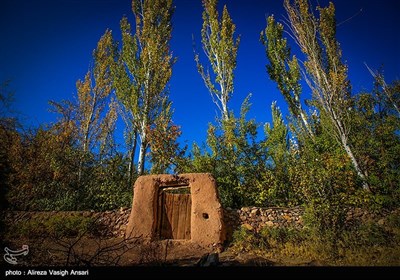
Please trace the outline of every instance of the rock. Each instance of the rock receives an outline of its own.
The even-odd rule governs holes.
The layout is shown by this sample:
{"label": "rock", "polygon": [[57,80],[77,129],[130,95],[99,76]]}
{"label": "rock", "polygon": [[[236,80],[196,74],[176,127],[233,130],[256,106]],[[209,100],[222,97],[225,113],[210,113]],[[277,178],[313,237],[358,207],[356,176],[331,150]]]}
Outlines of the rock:
{"label": "rock", "polygon": [[272,221],[268,221],[264,224],[269,227],[274,227],[274,223]]}
{"label": "rock", "polygon": [[385,224],[385,220],[383,218],[381,219],[377,222],[379,224],[377,225],[383,226]]}
{"label": "rock", "polygon": [[246,223],[242,225],[242,227],[250,231],[251,231],[255,228],[253,226],[247,223]]}
{"label": "rock", "polygon": [[261,219],[262,222],[267,222],[268,221],[268,217],[264,216],[262,216]]}
{"label": "rock", "polygon": [[204,267],[217,266],[219,263],[219,257],[218,253],[214,253],[208,254],[203,255],[197,263],[196,265],[199,266]]}
{"label": "rock", "polygon": [[260,215],[260,209],[256,208],[256,209],[251,210],[251,214],[256,216]]}
{"label": "rock", "polygon": [[283,217],[286,221],[290,221],[291,219],[292,218],[288,215],[284,215]]}
{"label": "rock", "polygon": [[83,217],[87,218],[91,216],[93,214],[90,212],[85,211],[83,214]]}

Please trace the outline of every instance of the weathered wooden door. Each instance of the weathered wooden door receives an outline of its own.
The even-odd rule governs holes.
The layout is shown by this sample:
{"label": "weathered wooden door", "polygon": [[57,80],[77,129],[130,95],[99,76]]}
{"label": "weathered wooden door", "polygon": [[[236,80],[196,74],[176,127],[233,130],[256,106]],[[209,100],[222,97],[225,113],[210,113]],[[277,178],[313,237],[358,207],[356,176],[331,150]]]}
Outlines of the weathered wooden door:
{"label": "weathered wooden door", "polygon": [[158,204],[157,227],[157,233],[160,239],[190,239],[191,231],[190,232],[191,222],[191,197],[190,193],[181,193],[180,192],[171,188],[166,189],[162,189],[159,194]]}

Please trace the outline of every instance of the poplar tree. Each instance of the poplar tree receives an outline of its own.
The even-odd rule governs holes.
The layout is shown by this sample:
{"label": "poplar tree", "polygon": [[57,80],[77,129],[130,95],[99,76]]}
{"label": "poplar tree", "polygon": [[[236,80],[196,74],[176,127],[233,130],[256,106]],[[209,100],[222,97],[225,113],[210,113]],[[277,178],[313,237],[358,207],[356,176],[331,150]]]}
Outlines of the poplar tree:
{"label": "poplar tree", "polygon": [[77,125],[80,136],[80,142],[84,153],[90,151],[99,140],[100,152],[102,152],[106,146],[107,138],[109,141],[116,119],[116,109],[114,100],[109,101],[112,88],[112,79],[109,65],[112,52],[113,54],[112,34],[108,29],[98,42],[97,47],[93,52],[94,64],[93,69],[88,71],[83,81],[79,79],[76,84],[77,92]]}
{"label": "poplar tree", "polygon": [[[342,60],[342,52],[336,37],[335,7],[331,2],[327,8],[317,7],[319,19],[312,13],[307,0],[284,0],[284,6],[288,15],[288,24],[293,38],[305,57],[302,74],[305,81],[312,91],[313,100],[320,112],[328,122],[323,124],[327,130],[331,130],[331,134],[337,141],[350,159],[358,176],[363,182],[364,189],[370,191],[367,181],[367,176],[363,171],[359,161],[353,151],[350,140],[351,130],[350,112],[353,101],[351,97],[351,86],[348,77],[348,67]],[[289,61],[289,73],[286,68],[280,66],[288,63],[286,55],[275,57],[276,61],[271,63],[273,69],[269,71],[272,78],[285,88],[294,90],[293,85],[297,86],[298,74],[293,77],[291,73],[298,73],[296,60]],[[274,42],[282,42],[281,34],[277,32],[266,39],[268,48],[276,48],[267,52],[271,53],[278,53],[282,51],[282,45],[278,44],[274,46]],[[274,25],[274,21],[270,17],[269,24]]]}
{"label": "poplar tree", "polygon": [[138,64],[138,59],[136,54],[138,51],[138,47],[137,42],[132,34],[131,26],[126,17],[124,16],[120,22],[120,28],[122,35],[122,46],[117,56],[116,62],[112,68],[113,72],[113,85],[118,101],[118,112],[125,124],[124,137],[127,149],[128,165],[128,186],[132,186],[135,169],[135,154],[137,145],[137,141],[139,129],[139,122],[137,117],[139,114],[139,97],[138,80],[133,74]]}
{"label": "poplar tree", "polygon": [[266,68],[269,75],[277,84],[279,89],[286,101],[288,105],[290,113],[301,126],[306,129],[309,136],[313,138],[314,134],[309,123],[307,116],[301,104],[301,97],[302,89],[300,84],[301,76],[300,67],[297,58],[293,55],[291,59],[291,50],[287,44],[287,39],[282,37],[284,29],[282,24],[276,22],[274,16],[270,16],[267,20],[267,26],[261,34],[260,39],[266,49],[266,54],[270,63]]}
{"label": "poplar tree", "polygon": [[116,102],[110,97],[112,89],[112,79],[110,65],[111,54],[113,53],[112,46],[112,34],[108,29],[98,42],[97,47],[93,52],[94,65],[88,71],[83,80],[76,81],[77,95],[76,102],[63,101],[59,103],[54,101],[50,101],[54,111],[62,115],[62,119],[57,126],[63,127],[63,130],[74,133],[81,153],[79,160],[78,181],[81,182],[83,164],[86,158],[94,149],[98,149],[100,160],[114,144],[112,135],[115,127],[116,115]]}
{"label": "poplar tree", "polygon": [[148,135],[150,150],[150,161],[152,164],[151,173],[160,174],[167,173],[170,167],[174,166],[175,172],[178,166],[178,162],[183,158],[186,148],[180,149],[177,139],[181,134],[180,127],[174,124],[172,120],[173,111],[172,108],[172,102],[166,100],[163,105],[163,110],[157,118],[152,126],[149,126]]}
{"label": "poplar tree", "polygon": [[234,88],[233,82],[234,78],[234,70],[236,67],[236,60],[239,43],[239,38],[234,36],[236,27],[230,16],[226,4],[223,9],[222,17],[220,20],[217,8],[218,0],[203,0],[203,26],[201,32],[201,39],[204,52],[212,68],[213,74],[210,74],[209,70],[205,68],[201,62],[198,54],[195,54],[195,59],[198,71],[211,95],[213,101],[221,112],[223,120],[227,121],[229,117],[228,102],[232,95]]}
{"label": "poplar tree", "polygon": [[144,171],[144,166],[146,154],[149,144],[148,134],[149,128],[152,125],[163,110],[163,102],[168,99],[167,85],[172,75],[172,66],[175,61],[169,46],[169,42],[171,38],[172,26],[171,21],[174,10],[172,4],[172,0],[132,0],[132,10],[134,14],[136,23],[133,35],[131,27],[126,18],[123,18],[121,22],[121,30],[123,38],[122,47],[119,56],[117,69],[115,73],[117,77],[116,82],[117,95],[128,112],[128,117],[124,119],[129,123],[133,130],[132,135],[129,136],[131,147],[131,164],[133,163],[134,151],[136,148],[136,141],[140,140],[138,165],[137,170],[138,175],[142,175]]}

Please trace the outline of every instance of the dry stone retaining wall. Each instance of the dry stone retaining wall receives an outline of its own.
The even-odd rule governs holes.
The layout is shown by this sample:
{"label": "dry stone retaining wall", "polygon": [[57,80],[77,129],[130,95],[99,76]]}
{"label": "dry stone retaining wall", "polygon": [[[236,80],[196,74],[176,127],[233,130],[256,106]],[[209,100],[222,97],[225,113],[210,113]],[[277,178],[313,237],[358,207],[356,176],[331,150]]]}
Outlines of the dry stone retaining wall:
{"label": "dry stone retaining wall", "polygon": [[96,223],[97,227],[97,231],[100,235],[105,236],[123,236],[127,225],[131,209],[126,207],[127,208],[121,208],[118,210],[100,212],[88,211],[45,211],[41,212],[19,211],[9,211],[5,212],[4,219],[6,226],[12,224],[31,220],[32,219],[38,222],[44,222],[49,219],[55,216],[62,217],[78,217],[89,218],[93,219]]}
{"label": "dry stone retaining wall", "polygon": [[[303,208],[299,207],[290,208],[274,207],[269,208],[251,207],[244,207],[240,209],[224,209],[224,220],[227,236],[229,240],[234,230],[242,225],[250,230],[257,231],[265,226],[274,227],[285,227],[289,226],[297,228],[301,228],[303,224],[302,216],[304,212]],[[5,212],[5,219],[6,225],[32,219],[39,221],[44,221],[55,215],[64,216],[76,216],[89,217],[97,221],[98,231],[104,236],[124,236],[125,231],[127,226],[131,208],[122,208],[118,210],[101,212],[87,211],[60,211],[38,212],[12,211]],[[385,217],[391,213],[387,211],[383,213],[377,214],[369,213],[358,208],[349,211],[347,218],[347,222],[371,220],[377,221],[378,224],[383,225],[385,222]],[[400,210],[392,212],[400,214]]]}
{"label": "dry stone retaining wall", "polygon": [[232,227],[236,227],[241,224],[247,228],[251,230],[258,230],[265,226],[276,227],[302,227],[303,224],[302,217],[304,211],[301,207],[287,208],[275,207],[271,208],[249,207],[244,207],[240,209],[231,209],[229,208],[225,210],[225,223]]}

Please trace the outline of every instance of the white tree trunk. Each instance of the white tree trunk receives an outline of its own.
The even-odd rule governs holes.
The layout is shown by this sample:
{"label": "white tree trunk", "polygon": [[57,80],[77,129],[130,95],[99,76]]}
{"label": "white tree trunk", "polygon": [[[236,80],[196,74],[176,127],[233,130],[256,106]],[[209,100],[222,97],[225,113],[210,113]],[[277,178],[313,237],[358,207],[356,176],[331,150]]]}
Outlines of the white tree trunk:
{"label": "white tree trunk", "polygon": [[139,155],[138,166],[138,175],[141,176],[144,172],[144,166],[145,156],[147,145],[147,137],[145,129],[142,129],[140,137],[141,140],[140,145]]}
{"label": "white tree trunk", "polygon": [[128,176],[128,188],[132,187],[134,172],[134,163],[135,153],[137,141],[137,132],[135,132],[133,136],[131,150],[129,156]]}
{"label": "white tree trunk", "polygon": [[229,116],[226,102],[222,102],[222,104],[223,112],[222,112],[224,120],[227,120],[225,121],[229,120]]}
{"label": "white tree trunk", "polygon": [[300,116],[305,127],[311,138],[314,139],[314,134],[311,129],[306,117],[303,112],[301,108],[300,110]]}
{"label": "white tree trunk", "polygon": [[357,160],[354,155],[350,147],[347,142],[347,139],[343,136],[342,135],[341,140],[342,144],[347,154],[351,160],[354,168],[355,168],[357,174],[361,179],[363,182],[363,189],[367,191],[371,192],[371,190],[367,182],[366,181],[366,177],[364,173],[362,171]]}

